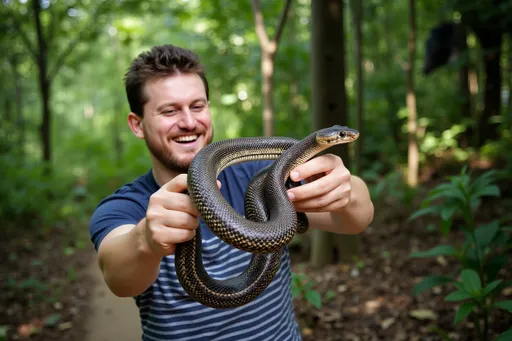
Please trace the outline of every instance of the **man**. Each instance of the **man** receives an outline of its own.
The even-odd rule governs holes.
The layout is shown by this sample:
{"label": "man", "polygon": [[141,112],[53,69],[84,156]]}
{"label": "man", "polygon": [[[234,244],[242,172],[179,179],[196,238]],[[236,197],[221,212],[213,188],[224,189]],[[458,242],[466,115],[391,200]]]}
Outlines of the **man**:
{"label": "man", "polygon": [[[99,264],[109,288],[117,296],[135,298],[140,311],[144,340],[300,340],[300,332],[294,317],[290,291],[290,260],[286,249],[282,254],[282,263],[272,283],[257,299],[242,307],[230,309],[215,309],[201,305],[190,298],[181,287],[177,279],[174,266],[174,252],[177,244],[192,239],[199,224],[203,235],[203,260],[206,269],[213,278],[225,279],[242,272],[249,262],[251,255],[228,245],[216,237],[201,221],[197,210],[189,196],[183,193],[187,188],[186,175],[189,164],[198,151],[213,140],[213,131],[209,106],[209,90],[204,71],[196,55],[190,51],[170,45],[153,47],[134,60],[125,77],[125,86],[131,111],[128,115],[128,125],[136,137],[144,139],[151,155],[152,170],[119,189],[100,203],[93,215],[90,224],[91,238],[98,252]],[[362,232],[373,219],[373,206],[366,186],[362,180],[350,174],[339,157],[328,154],[313,159],[295,169],[290,176],[296,181],[306,180],[305,185],[288,190],[297,211],[307,212],[311,227],[339,233],[353,234]],[[269,162],[250,162],[229,167],[219,175],[219,185],[224,196],[239,213],[243,215],[243,194],[252,176]]]}

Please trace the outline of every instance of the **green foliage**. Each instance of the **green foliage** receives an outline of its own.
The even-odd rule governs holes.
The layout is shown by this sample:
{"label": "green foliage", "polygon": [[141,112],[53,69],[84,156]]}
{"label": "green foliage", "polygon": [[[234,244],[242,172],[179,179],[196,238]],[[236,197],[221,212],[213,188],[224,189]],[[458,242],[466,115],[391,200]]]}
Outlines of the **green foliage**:
{"label": "green foliage", "polygon": [[327,291],[322,299],[322,294],[313,287],[317,284],[312,280],[304,273],[298,273],[292,272],[292,298],[303,296],[312,306],[318,309],[322,308],[323,301],[329,301],[335,297],[335,293],[332,291]]}
{"label": "green foliage", "polygon": [[446,182],[439,185],[429,192],[420,209],[411,215],[410,219],[414,219],[424,215],[434,214],[440,218],[439,231],[444,236],[449,236],[455,216],[460,217],[466,222],[460,227],[465,234],[465,241],[460,244],[449,244],[437,245],[433,249],[411,253],[411,258],[418,258],[442,256],[454,259],[460,267],[457,276],[429,276],[425,278],[414,287],[413,294],[417,295],[435,286],[450,284],[454,287],[454,291],[445,296],[445,301],[459,303],[454,318],[454,324],[458,324],[465,319],[470,317],[474,319],[479,340],[483,341],[488,339],[488,330],[489,314],[495,309],[502,309],[511,311],[512,301],[495,301],[502,289],[508,286],[512,286],[512,281],[506,281],[498,278],[499,270],[507,263],[509,256],[507,252],[512,248],[512,239],[506,227],[501,220],[497,219],[485,224],[477,224],[475,217],[484,197],[500,197],[500,190],[495,184],[498,172],[488,171],[474,178],[464,167],[459,175],[448,177]]}
{"label": "green foliage", "polygon": [[410,210],[413,204],[413,199],[419,191],[419,187],[413,188],[408,185],[401,171],[392,171],[388,172],[383,175],[380,175],[382,166],[380,163],[374,163],[372,167],[362,172],[361,176],[368,185],[372,201],[376,202],[381,202],[386,201],[403,206]]}

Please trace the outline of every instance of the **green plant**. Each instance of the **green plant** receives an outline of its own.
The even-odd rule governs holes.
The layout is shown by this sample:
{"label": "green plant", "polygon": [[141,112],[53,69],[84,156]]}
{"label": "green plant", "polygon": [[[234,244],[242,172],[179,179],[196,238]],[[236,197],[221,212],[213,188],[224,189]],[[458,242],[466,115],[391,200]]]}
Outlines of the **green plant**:
{"label": "green plant", "polygon": [[[497,172],[489,171],[473,179],[464,167],[459,175],[448,177],[448,182],[441,184],[429,192],[420,209],[409,218],[413,219],[428,214],[433,214],[440,217],[439,231],[443,236],[448,236],[451,230],[452,223],[455,217],[461,217],[464,222],[461,227],[465,237],[464,241],[457,245],[445,244],[436,246],[430,250],[415,252],[409,255],[414,258],[445,256],[455,259],[459,267],[457,272],[451,276],[430,276],[425,278],[414,287],[413,294],[417,295],[432,287],[447,284],[453,284],[454,291],[445,296],[445,301],[460,303],[455,314],[454,323],[458,324],[466,318],[472,318],[479,341],[487,341],[489,332],[489,314],[495,309],[503,309],[512,312],[512,300],[497,301],[498,293],[504,288],[512,285],[512,281],[506,281],[498,278],[499,270],[509,261],[507,252],[512,246],[512,240],[509,234],[510,228],[504,226],[504,219],[497,219],[485,224],[477,224],[475,216],[481,204],[483,197],[500,197],[499,188],[494,184]],[[498,340],[503,340],[512,333],[512,328],[499,337]]]}
{"label": "green plant", "polygon": [[373,170],[363,172],[362,176],[369,185],[369,189],[372,200],[376,201],[390,200],[396,203],[412,209],[413,199],[419,189],[408,186],[401,171],[392,171],[383,176],[380,176],[377,171]]}
{"label": "green plant", "polygon": [[[322,307],[322,295],[314,287],[316,283],[307,276],[306,274],[293,272],[292,275],[292,298],[299,297],[297,296],[303,295],[304,297],[310,304],[319,309]],[[324,298],[326,300],[330,300],[334,298],[335,294],[333,291],[327,291]]]}

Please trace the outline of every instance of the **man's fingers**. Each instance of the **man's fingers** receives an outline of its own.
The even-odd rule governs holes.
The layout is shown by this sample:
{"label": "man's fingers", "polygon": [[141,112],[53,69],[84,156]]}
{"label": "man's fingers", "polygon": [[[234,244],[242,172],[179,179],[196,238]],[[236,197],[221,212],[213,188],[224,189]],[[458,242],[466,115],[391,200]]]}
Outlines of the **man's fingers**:
{"label": "man's fingers", "polygon": [[171,180],[162,186],[162,189],[172,192],[182,193],[182,192],[186,191],[188,186],[187,183],[187,174],[179,174]]}
{"label": "man's fingers", "polygon": [[336,188],[338,185],[338,183],[334,182],[327,177],[330,175],[327,175],[313,182],[304,184],[293,188],[288,191],[290,198],[294,201],[300,201],[312,197],[316,197],[329,192]]}
{"label": "man's fingers", "polygon": [[330,192],[314,197],[309,197],[308,199],[301,201],[294,201],[293,203],[297,211],[312,212],[320,212],[333,211],[338,210],[344,207],[348,204],[350,200],[350,195],[351,187],[349,184],[346,186],[341,186],[337,188]]}
{"label": "man's fingers", "polygon": [[333,154],[325,154],[312,159],[296,167],[290,174],[291,179],[295,181],[301,181],[317,174],[321,173],[325,173],[331,171],[341,159]]}

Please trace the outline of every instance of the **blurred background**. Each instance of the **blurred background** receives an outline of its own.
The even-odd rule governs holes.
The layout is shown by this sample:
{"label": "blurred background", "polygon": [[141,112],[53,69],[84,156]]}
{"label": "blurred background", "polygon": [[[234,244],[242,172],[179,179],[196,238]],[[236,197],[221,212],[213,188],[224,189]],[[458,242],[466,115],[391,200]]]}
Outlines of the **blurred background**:
{"label": "blurred background", "polygon": [[100,284],[87,270],[96,261],[88,233],[88,218],[100,199],[149,169],[150,163],[144,142],[134,138],[125,121],[129,111],[122,80],[132,58],[155,45],[170,43],[196,51],[206,68],[216,140],[245,136],[275,135],[302,138],[317,128],[339,123],[361,130],[359,141],[335,150],[351,170],[367,182],[376,208],[374,223],[360,236],[335,236],[314,231],[295,239],[290,248],[294,259],[293,294],[304,340],[512,340],[511,287],[510,246],[512,152],[512,0],[451,0],[241,1],[209,0],[149,1],[3,0],[0,9],[0,110],[2,121],[0,128],[0,216],[3,236],[0,247],[0,340],[84,340],[94,292]]}

